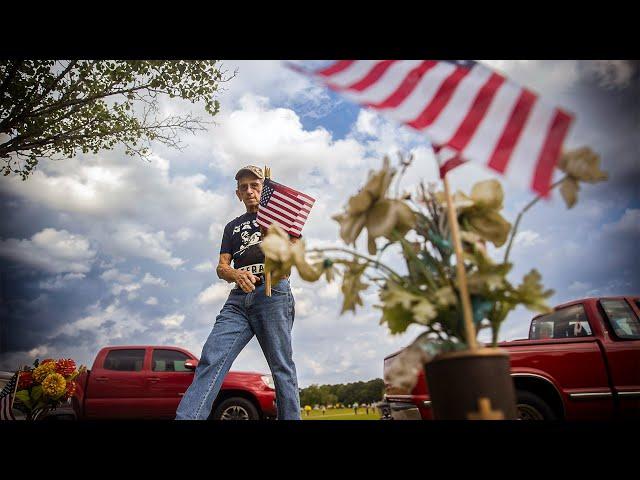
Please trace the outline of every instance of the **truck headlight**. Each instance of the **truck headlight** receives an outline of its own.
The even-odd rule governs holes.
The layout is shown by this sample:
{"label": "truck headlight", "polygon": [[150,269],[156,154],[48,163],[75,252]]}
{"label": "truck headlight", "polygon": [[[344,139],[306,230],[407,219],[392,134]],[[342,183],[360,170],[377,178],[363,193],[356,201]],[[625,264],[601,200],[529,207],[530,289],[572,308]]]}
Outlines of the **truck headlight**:
{"label": "truck headlight", "polygon": [[273,379],[274,378],[270,375],[263,375],[265,376],[261,376],[261,378],[265,385],[269,388],[275,390],[275,385]]}

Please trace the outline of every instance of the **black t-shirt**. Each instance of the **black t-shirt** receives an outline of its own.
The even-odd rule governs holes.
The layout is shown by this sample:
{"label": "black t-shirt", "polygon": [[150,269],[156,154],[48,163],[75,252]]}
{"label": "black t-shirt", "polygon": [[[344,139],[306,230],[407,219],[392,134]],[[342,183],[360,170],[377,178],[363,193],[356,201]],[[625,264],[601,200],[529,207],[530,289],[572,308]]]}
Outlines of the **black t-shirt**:
{"label": "black t-shirt", "polygon": [[220,253],[227,253],[232,255],[233,264],[233,268],[243,270],[247,270],[254,275],[263,273],[264,269],[264,254],[260,248],[261,238],[261,232],[256,219],[257,213],[247,212],[228,223],[225,227],[223,235]]}

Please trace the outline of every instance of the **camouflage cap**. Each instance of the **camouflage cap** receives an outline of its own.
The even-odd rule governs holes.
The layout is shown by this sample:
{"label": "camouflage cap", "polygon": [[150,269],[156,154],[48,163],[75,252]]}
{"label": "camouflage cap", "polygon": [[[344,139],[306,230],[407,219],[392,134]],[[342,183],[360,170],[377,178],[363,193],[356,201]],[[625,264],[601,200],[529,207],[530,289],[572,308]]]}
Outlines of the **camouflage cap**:
{"label": "camouflage cap", "polygon": [[237,181],[243,174],[248,173],[254,175],[259,178],[262,179],[264,178],[263,170],[257,166],[249,165],[242,168],[236,173],[235,178]]}

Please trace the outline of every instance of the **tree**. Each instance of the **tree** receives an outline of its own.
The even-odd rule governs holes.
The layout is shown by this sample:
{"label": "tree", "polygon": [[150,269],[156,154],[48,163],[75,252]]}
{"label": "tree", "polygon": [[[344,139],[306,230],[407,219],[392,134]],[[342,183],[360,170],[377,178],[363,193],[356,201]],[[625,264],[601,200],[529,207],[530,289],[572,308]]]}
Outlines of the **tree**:
{"label": "tree", "polygon": [[204,130],[207,122],[191,115],[160,115],[159,102],[160,98],[180,98],[194,103],[203,101],[206,112],[213,117],[219,112],[219,101],[214,97],[221,84],[230,80],[235,74],[227,76],[216,61],[141,61],[85,60],[58,61],[52,60],[12,60],[0,62],[0,161],[0,171],[6,176],[12,173],[27,179],[42,158],[57,159],[72,157],[79,151],[96,153],[103,149],[111,149],[117,144],[124,144],[127,154],[148,158],[150,142],[154,140],[178,149],[182,148],[177,136],[179,132]]}

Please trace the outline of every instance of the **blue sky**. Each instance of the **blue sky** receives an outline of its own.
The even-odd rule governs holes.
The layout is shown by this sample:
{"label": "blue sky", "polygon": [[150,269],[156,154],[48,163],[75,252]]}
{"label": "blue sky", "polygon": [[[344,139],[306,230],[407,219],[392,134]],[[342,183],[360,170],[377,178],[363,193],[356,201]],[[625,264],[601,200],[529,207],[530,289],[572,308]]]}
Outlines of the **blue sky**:
{"label": "blue sky", "polygon": [[[363,182],[367,171],[380,165],[383,155],[412,151],[416,159],[401,186],[410,191],[420,180],[437,181],[436,167],[427,140],[343,99],[274,61],[224,61],[224,66],[239,72],[220,95],[221,111],[208,131],[182,137],[183,152],[155,145],[150,163],[125,156],[121,149],[55,162],[42,161],[33,177],[25,182],[15,178],[0,178],[0,196],[6,208],[0,231],[0,264],[6,305],[0,369],[12,369],[35,358],[66,356],[90,365],[98,349],[105,345],[138,344],[181,345],[198,355],[230,286],[216,278],[215,269],[223,225],[244,211],[234,195],[233,173],[245,164],[271,165],[275,179],[309,193],[318,199],[304,232],[309,246],[337,244],[338,225],[330,219]],[[559,196],[538,205],[524,217],[512,255],[515,281],[534,266],[541,272],[545,286],[556,291],[551,304],[589,295],[639,293],[637,243],[640,239],[639,93],[637,64],[623,61],[493,61],[483,61],[577,115],[566,146],[588,145],[602,155],[602,168],[611,174],[608,183],[582,186],[577,207],[567,210]],[[340,383],[382,377],[382,357],[408,344],[421,331],[415,326],[395,337],[378,324],[377,293],[371,289],[365,294],[365,306],[354,314],[340,315],[339,284],[309,284],[294,276],[292,280],[297,312],[293,333],[294,355],[301,387],[316,383]],[[464,165],[450,174],[453,187],[468,192],[475,181],[495,177],[477,165]],[[519,308],[505,321],[500,339],[509,340],[526,336],[532,313]],[[268,372],[268,366],[254,339],[234,362],[233,369]],[[517,212],[532,198],[530,193],[505,184],[505,217],[514,222]],[[205,113],[188,103],[163,102],[165,112]],[[398,256],[389,251],[387,262],[398,262]]]}

